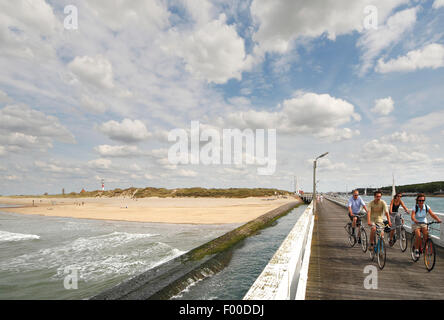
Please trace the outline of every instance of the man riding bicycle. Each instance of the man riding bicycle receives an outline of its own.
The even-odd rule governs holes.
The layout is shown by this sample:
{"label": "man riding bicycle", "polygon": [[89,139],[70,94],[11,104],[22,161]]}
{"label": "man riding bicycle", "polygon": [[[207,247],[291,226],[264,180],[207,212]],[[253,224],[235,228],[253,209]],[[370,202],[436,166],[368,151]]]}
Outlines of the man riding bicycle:
{"label": "man riding bicycle", "polygon": [[[352,222],[352,234],[354,235],[356,226],[361,223],[359,216],[360,214],[361,208],[364,208],[368,215],[368,210],[365,203],[361,197],[360,198],[358,189],[353,191],[353,196],[349,199],[348,204],[348,213],[349,217]],[[360,234],[357,235],[358,243],[361,243]],[[358,233],[360,233],[359,229],[358,227]]]}
{"label": "man riding bicycle", "polygon": [[[383,215],[386,215],[389,226],[391,227],[391,222],[389,213],[387,205],[385,201],[381,199],[382,197],[382,191],[374,191],[374,199],[369,204],[369,211],[367,215],[367,220],[368,224],[371,228],[370,239],[370,250],[373,250],[373,248],[375,241],[376,225],[382,228],[384,227],[383,220]],[[383,231],[381,231],[381,232],[383,236]]]}

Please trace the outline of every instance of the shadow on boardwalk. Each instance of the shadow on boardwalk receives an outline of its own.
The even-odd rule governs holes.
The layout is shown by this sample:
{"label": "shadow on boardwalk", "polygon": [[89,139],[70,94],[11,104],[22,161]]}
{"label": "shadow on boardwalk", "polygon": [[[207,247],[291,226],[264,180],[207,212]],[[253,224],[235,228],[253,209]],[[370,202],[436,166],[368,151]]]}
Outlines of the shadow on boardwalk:
{"label": "shadow on boardwalk", "polygon": [[[397,242],[393,248],[387,248],[387,258],[385,267],[381,271],[377,266],[376,259],[371,262],[369,252],[363,253],[360,247],[356,245],[352,248],[348,245],[346,233],[344,226],[349,220],[345,208],[324,199],[322,203],[318,203],[318,213],[315,218],[307,287],[306,299],[440,299],[444,299],[444,249],[438,247],[435,267],[430,273],[426,269],[422,257],[417,263],[413,262],[410,256],[410,240],[408,240],[408,249],[402,253]],[[364,273],[364,268],[370,264],[377,268],[377,289],[365,289],[364,280],[369,274]],[[365,229],[369,236],[369,228]]]}

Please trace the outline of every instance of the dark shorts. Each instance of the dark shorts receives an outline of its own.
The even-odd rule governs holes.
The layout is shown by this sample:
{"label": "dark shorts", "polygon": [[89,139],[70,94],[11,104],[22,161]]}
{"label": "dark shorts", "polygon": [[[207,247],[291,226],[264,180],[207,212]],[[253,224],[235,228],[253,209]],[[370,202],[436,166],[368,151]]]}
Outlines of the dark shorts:
{"label": "dark shorts", "polygon": [[353,218],[356,217],[357,217],[357,221],[356,223],[358,227],[361,223],[361,218],[359,216],[353,215],[352,217],[348,211],[348,215],[351,221],[353,221]]}

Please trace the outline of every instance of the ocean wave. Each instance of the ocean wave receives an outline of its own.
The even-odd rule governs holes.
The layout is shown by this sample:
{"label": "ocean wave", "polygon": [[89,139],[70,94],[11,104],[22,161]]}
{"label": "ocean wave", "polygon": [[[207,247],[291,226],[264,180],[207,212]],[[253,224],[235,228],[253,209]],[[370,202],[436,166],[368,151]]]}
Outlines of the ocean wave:
{"label": "ocean wave", "polygon": [[182,291],[177,294],[170,297],[170,300],[174,300],[182,298],[184,294],[189,292],[191,288],[195,286],[200,282],[206,279],[206,278],[214,276],[215,273],[210,269],[209,268],[205,268],[201,270],[200,271],[200,275],[196,275],[185,280],[185,287]]}
{"label": "ocean wave", "polygon": [[127,275],[132,276],[143,272],[178,256],[185,252],[164,243],[151,240],[157,234],[135,234],[123,232],[112,232],[114,233],[91,237],[82,237],[68,243],[54,247],[40,250],[34,253],[22,255],[0,263],[0,270],[6,270],[18,272],[48,269],[56,269],[55,273],[50,279],[58,282],[75,269],[80,280],[87,282],[113,278],[115,276]]}
{"label": "ocean wave", "polygon": [[40,236],[37,235],[27,234],[14,233],[0,230],[0,242],[16,241],[29,240],[36,240],[40,239]]}

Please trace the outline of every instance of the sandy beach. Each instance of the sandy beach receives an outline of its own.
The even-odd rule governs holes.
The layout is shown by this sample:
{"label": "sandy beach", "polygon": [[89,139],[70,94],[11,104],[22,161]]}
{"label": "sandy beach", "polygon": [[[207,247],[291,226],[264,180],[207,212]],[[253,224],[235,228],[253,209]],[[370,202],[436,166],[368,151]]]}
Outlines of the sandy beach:
{"label": "sandy beach", "polygon": [[256,218],[282,205],[296,200],[292,198],[259,197],[241,198],[159,198],[155,197],[134,199],[118,197],[108,198],[26,198],[0,197],[0,204],[21,205],[16,208],[0,208],[4,211],[25,214],[91,219],[166,223],[185,224],[213,224],[244,223]]}

